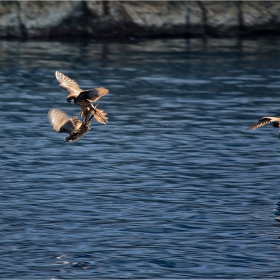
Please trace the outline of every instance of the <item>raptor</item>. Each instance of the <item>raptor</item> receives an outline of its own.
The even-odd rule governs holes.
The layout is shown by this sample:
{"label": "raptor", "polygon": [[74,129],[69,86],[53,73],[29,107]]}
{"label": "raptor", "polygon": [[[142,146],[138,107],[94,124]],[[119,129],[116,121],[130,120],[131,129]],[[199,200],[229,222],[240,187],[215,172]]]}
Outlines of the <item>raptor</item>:
{"label": "raptor", "polygon": [[90,123],[92,116],[87,122],[83,122],[79,120],[76,116],[69,118],[68,115],[61,110],[56,108],[54,108],[49,110],[48,115],[49,120],[53,128],[53,130],[59,133],[65,133],[69,134],[64,140],[67,142],[73,142],[79,139],[85,135],[90,129]]}
{"label": "raptor", "polygon": [[98,109],[94,106],[93,106],[92,102],[96,102],[100,98],[109,92],[109,90],[103,87],[94,88],[92,89],[84,90],[79,87],[78,83],[71,79],[69,77],[58,71],[56,71],[55,75],[60,84],[58,85],[68,90],[69,94],[66,99],[68,103],[75,103],[81,107],[81,115],[84,115],[86,123],[89,119],[91,113],[97,122],[104,124],[108,122],[107,116],[104,110]]}

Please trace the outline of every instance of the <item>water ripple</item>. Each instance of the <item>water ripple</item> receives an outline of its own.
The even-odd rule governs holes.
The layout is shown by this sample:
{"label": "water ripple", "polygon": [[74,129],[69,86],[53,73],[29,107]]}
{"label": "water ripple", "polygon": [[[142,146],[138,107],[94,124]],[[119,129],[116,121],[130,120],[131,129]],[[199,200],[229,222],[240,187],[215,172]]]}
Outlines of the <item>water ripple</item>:
{"label": "water ripple", "polygon": [[[0,41],[0,79],[2,91],[0,95],[1,153],[1,208],[0,245],[2,257],[0,261],[2,278],[40,279],[133,278],[254,278],[279,277],[279,225],[274,220],[274,213],[277,209],[279,152],[278,131],[268,126],[256,131],[246,131],[247,127],[266,114],[275,115],[278,111],[279,39],[238,40],[232,39],[190,39],[157,40],[129,42],[44,42],[36,41],[22,42]],[[63,143],[64,135],[53,132],[47,118],[47,111],[53,107],[60,108],[71,116],[79,112],[78,106],[66,104],[67,92],[59,87],[54,75],[55,70],[60,70],[80,83],[80,87],[106,86],[111,92],[98,101],[100,107],[108,113],[109,123],[105,126],[95,123],[87,135],[75,143]]]}

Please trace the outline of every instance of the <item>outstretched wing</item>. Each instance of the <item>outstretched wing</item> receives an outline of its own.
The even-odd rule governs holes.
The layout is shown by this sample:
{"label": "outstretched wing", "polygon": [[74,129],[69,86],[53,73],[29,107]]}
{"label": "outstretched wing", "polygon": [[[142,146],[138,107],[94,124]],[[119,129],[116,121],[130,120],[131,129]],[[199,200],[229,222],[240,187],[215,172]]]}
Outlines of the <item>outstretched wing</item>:
{"label": "outstretched wing", "polygon": [[88,90],[82,91],[77,97],[77,101],[89,100],[90,102],[94,102],[96,101],[103,96],[109,92],[109,90],[103,87],[98,87],[100,88],[95,88]]}
{"label": "outstretched wing", "polygon": [[59,109],[54,108],[50,110],[49,109],[48,116],[49,120],[54,130],[55,131],[59,133],[63,132],[68,133],[69,133],[75,129],[75,127],[72,121],[67,115],[67,114],[62,111]]}
{"label": "outstretched wing", "polygon": [[257,123],[254,124],[247,128],[250,130],[253,130],[263,126],[267,124],[276,121],[274,122],[280,121],[280,118],[274,117],[264,117],[260,119],[259,119]]}
{"label": "outstretched wing", "polygon": [[71,95],[78,96],[80,92],[84,91],[79,87],[78,83],[71,79],[69,77],[58,71],[56,71],[55,75],[60,84],[58,85],[68,90]]}

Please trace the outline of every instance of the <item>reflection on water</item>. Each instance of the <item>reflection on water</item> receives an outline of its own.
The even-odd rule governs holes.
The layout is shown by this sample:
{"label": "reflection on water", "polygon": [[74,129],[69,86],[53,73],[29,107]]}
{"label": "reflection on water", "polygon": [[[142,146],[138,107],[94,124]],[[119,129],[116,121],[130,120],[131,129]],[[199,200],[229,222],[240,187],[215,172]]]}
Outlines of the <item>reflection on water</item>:
{"label": "reflection on water", "polygon": [[[184,39],[118,42],[44,42],[36,41],[24,42],[0,41],[0,78],[1,172],[1,222],[0,227],[1,273],[4,278],[69,279],[108,278],[255,278],[278,277],[279,251],[279,224],[273,219],[278,198],[279,142],[277,129],[267,126],[255,131],[245,131],[247,127],[265,115],[279,115],[280,65],[280,40],[275,38],[245,40],[227,39]],[[71,116],[79,112],[79,107],[66,103],[67,92],[58,87],[54,74],[57,69],[74,79],[84,88],[104,86],[111,92],[98,101],[99,107],[107,112],[109,119],[108,126],[93,123],[91,131],[76,143],[63,143],[64,136],[53,132],[47,118],[48,109],[55,107],[61,109]]]}

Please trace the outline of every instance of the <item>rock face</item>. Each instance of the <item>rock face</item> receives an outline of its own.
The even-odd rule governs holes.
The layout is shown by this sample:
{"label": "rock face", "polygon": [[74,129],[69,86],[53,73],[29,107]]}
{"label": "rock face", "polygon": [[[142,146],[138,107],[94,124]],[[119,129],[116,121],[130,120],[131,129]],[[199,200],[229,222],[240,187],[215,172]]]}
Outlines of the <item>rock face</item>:
{"label": "rock face", "polygon": [[78,35],[96,38],[129,37],[181,36],[203,35],[228,36],[244,35],[253,33],[266,32],[280,33],[280,2],[267,1],[153,1],[80,1],[0,1],[0,37],[5,38],[13,37],[22,38],[43,38],[63,36],[74,36]]}

